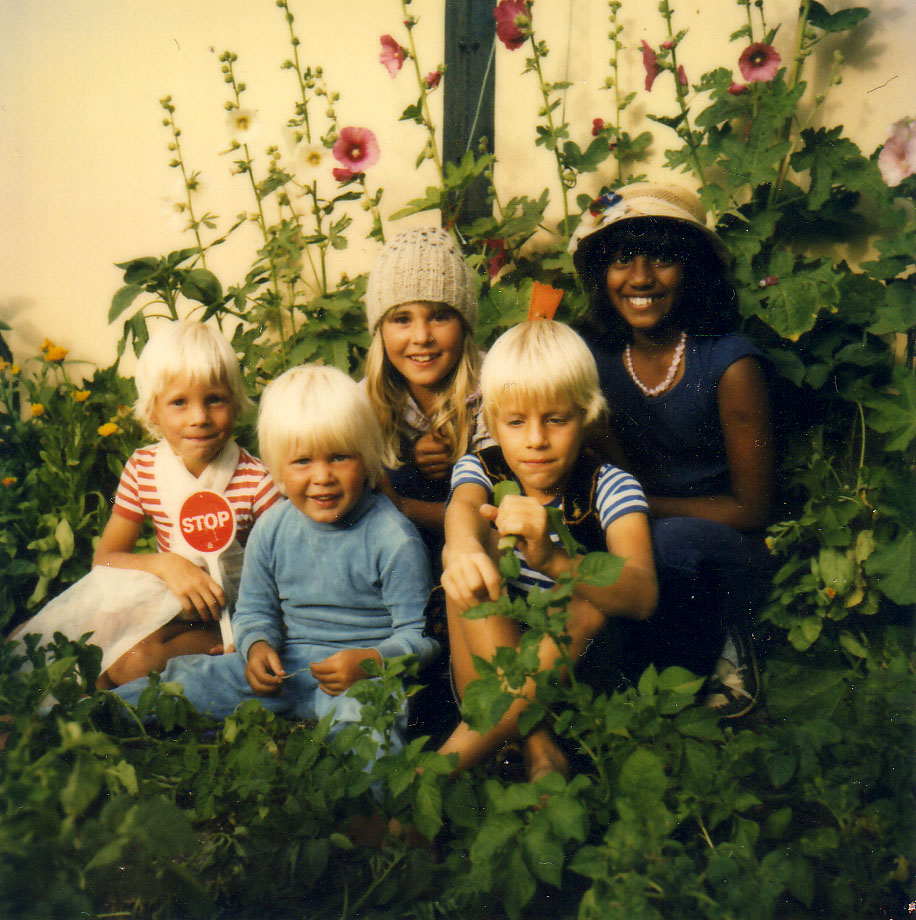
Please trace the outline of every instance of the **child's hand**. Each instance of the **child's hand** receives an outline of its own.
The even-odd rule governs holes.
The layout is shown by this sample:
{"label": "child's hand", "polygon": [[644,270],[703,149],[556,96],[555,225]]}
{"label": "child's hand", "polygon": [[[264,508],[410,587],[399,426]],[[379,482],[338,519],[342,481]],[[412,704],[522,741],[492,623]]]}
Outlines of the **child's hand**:
{"label": "child's hand", "polygon": [[280,692],[283,680],[286,675],[278,654],[267,642],[262,640],[254,643],[249,651],[245,674],[248,682],[254,692],[258,695],[274,695]]}
{"label": "child's hand", "polygon": [[[449,551],[441,582],[446,594],[457,606],[461,612],[488,600],[497,601],[502,591],[500,574],[493,560],[483,547],[475,549],[470,548],[464,551]],[[480,510],[485,517],[489,517],[487,509],[491,510],[495,518],[496,508],[490,505],[483,505]]]}
{"label": "child's hand", "polygon": [[545,570],[557,552],[557,545],[551,541],[546,509],[537,499],[526,496],[509,494],[503,497],[498,510],[489,505],[484,505],[481,509],[482,515],[495,522],[497,530],[501,537],[513,535],[518,538],[517,548],[521,552],[531,569],[549,574]]}
{"label": "child's hand", "polygon": [[178,554],[169,552],[158,554],[156,574],[162,579],[179,600],[185,613],[196,613],[205,622],[216,622],[226,601],[225,594],[217,582],[203,569]]}
{"label": "child's hand", "polygon": [[435,480],[444,478],[449,470],[449,453],[447,444],[431,433],[427,433],[418,439],[413,446],[414,459],[420,471],[425,478]]}
{"label": "child's hand", "polygon": [[342,650],[319,662],[313,663],[310,668],[311,674],[318,682],[321,689],[329,695],[333,696],[340,695],[356,682],[368,676],[361,666],[361,662],[370,658],[381,664],[381,656],[376,649],[351,648]]}

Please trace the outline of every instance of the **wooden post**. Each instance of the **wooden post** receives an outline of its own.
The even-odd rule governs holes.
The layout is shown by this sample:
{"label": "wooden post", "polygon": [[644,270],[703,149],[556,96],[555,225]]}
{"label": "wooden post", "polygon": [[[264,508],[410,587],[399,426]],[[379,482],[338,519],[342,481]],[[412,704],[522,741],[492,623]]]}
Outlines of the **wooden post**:
{"label": "wooden post", "polygon": [[[459,162],[467,149],[477,152],[480,139],[486,138],[487,150],[492,153],[494,146],[494,101],[495,91],[494,66],[490,59],[496,27],[493,12],[496,0],[446,0],[445,21],[445,57],[443,149],[443,161]],[[467,191],[460,218],[463,223],[492,213],[486,198],[486,180],[481,175]]]}

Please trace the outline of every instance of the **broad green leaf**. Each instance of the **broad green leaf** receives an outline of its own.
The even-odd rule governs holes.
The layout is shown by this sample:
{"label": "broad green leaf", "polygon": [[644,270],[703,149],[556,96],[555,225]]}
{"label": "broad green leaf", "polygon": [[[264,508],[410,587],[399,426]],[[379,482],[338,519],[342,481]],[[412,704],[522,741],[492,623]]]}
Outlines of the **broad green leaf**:
{"label": "broad green leaf", "polygon": [[878,431],[889,435],[885,445],[889,450],[898,451],[906,450],[916,436],[916,375],[901,366],[894,366],[894,384],[898,391],[897,395],[878,394],[864,401],[865,406],[872,410],[866,417],[868,425]]}
{"label": "broad green leaf", "polygon": [[867,658],[868,652],[866,648],[850,633],[845,631],[840,634],[839,639],[841,645],[847,652],[855,657],[863,659]]}
{"label": "broad green leaf", "polygon": [[498,506],[506,495],[520,495],[520,488],[518,483],[513,480],[505,480],[496,484],[494,488],[494,505]]}
{"label": "broad green leaf", "polygon": [[879,589],[894,602],[901,605],[908,605],[916,603],[916,534],[907,531],[905,535],[877,549],[866,562],[866,572],[876,578]]}
{"label": "broad green leaf", "polygon": [[583,556],[576,570],[577,578],[590,585],[598,587],[608,587],[616,582],[625,563],[623,558],[604,552],[593,552]]}
{"label": "broad green leaf", "polygon": [[821,579],[825,587],[832,589],[838,594],[845,594],[853,583],[855,571],[853,561],[845,554],[829,548],[825,548],[820,551],[818,558],[818,567]]}
{"label": "broad green leaf", "polygon": [[63,560],[70,559],[73,554],[75,542],[73,531],[69,522],[66,518],[62,518],[55,530],[55,538]]}
{"label": "broad green leaf", "polygon": [[115,294],[112,300],[108,315],[108,323],[112,322],[131,305],[136,298],[144,289],[142,286],[135,284],[129,284],[120,288]]}
{"label": "broad green leaf", "polygon": [[668,787],[669,782],[662,761],[654,754],[645,748],[639,748],[632,753],[622,765],[619,778],[619,793],[633,804],[661,799]]}
{"label": "broad green leaf", "polygon": [[815,0],[811,0],[808,20],[810,24],[826,32],[838,32],[850,30],[870,15],[869,9],[862,7],[846,8],[831,14],[823,5]]}

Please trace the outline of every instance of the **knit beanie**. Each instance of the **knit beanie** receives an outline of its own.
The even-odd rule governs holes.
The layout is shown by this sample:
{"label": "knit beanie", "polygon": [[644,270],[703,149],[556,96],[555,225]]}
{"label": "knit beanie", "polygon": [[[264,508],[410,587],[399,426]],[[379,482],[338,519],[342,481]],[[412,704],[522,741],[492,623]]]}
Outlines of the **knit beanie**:
{"label": "knit beanie", "polygon": [[365,299],[369,329],[373,333],[384,316],[391,308],[405,303],[430,302],[446,304],[460,314],[471,332],[475,332],[477,320],[477,298],[474,274],[451,235],[438,227],[423,227],[402,232],[385,245],[370,273]]}

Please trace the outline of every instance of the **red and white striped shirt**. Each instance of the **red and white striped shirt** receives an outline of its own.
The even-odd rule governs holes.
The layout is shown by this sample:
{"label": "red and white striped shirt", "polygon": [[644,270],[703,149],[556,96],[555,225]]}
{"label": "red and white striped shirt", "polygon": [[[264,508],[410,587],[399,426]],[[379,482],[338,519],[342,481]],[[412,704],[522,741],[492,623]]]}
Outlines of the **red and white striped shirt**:
{"label": "red and white striped shirt", "polygon": [[[169,535],[170,522],[161,502],[155,476],[156,453],[160,444],[137,449],[129,459],[122,474],[114,500],[113,513],[140,524],[149,515],[156,531],[158,552],[170,551]],[[244,545],[255,520],[280,498],[280,493],[263,463],[241,447],[237,468],[223,493],[234,511],[239,542]]]}

